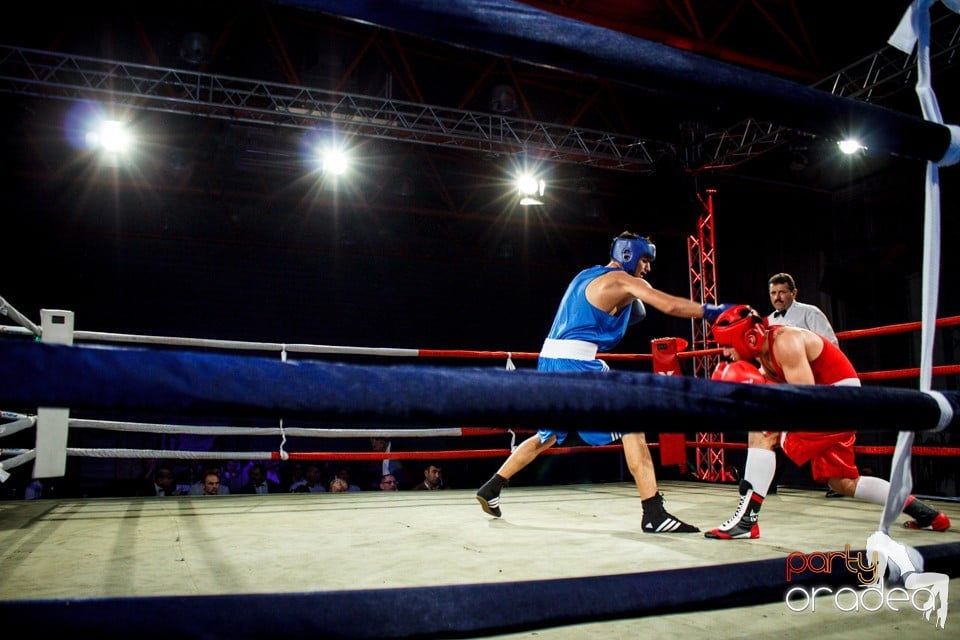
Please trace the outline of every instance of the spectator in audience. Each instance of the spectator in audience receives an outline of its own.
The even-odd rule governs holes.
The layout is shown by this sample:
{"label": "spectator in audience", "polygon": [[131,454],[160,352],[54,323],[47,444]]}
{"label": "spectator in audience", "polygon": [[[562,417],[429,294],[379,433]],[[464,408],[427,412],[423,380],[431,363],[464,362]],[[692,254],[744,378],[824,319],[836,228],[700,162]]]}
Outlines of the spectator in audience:
{"label": "spectator in audience", "polygon": [[[409,483],[409,476],[401,461],[394,459],[385,459],[368,464],[364,471],[365,478],[359,479],[362,483],[373,489],[378,489],[381,478],[386,474],[392,474],[396,477],[399,484],[405,485]],[[392,441],[386,438],[372,436],[369,440],[371,450],[375,452],[390,452],[393,446]]]}
{"label": "spectator in audience", "polygon": [[268,477],[268,473],[265,465],[257,462],[250,466],[248,473],[249,480],[241,489],[240,494],[270,494],[283,492],[280,483]]}
{"label": "spectator in audience", "polygon": [[324,485],[320,467],[315,464],[309,464],[304,471],[304,477],[300,480],[294,482],[290,488],[290,492],[295,493],[320,493],[327,492],[327,488]]}
{"label": "spectator in audience", "polygon": [[305,466],[300,460],[289,460],[280,467],[280,483],[282,491],[292,492],[294,484],[301,484],[305,476]]}
{"label": "spectator in audience", "polygon": [[439,490],[446,489],[443,478],[442,467],[437,464],[432,462],[425,465],[423,471],[424,480],[413,487],[412,490]]}
{"label": "spectator in audience", "polygon": [[24,488],[24,500],[35,500],[43,497],[44,486],[41,480],[37,478],[33,478]]}
{"label": "spectator in audience", "polygon": [[221,491],[220,476],[218,471],[214,469],[208,469],[204,474],[201,481],[202,489],[202,495],[210,496],[215,495],[224,495]]}
{"label": "spectator in audience", "polygon": [[222,473],[220,467],[207,467],[201,474],[199,480],[191,485],[188,492],[189,495],[209,495],[208,490],[207,482],[211,473],[217,476],[216,487],[217,495],[228,495],[231,493],[229,488],[222,484],[220,480]]}
{"label": "spectator in audience", "polygon": [[361,487],[353,483],[351,479],[351,472],[349,466],[341,466],[338,470],[336,475],[345,482],[348,488],[347,491],[362,491]]}
{"label": "spectator in audience", "polygon": [[334,476],[331,480],[329,484],[329,493],[336,493],[349,492],[349,486],[347,482],[342,478],[338,476]]}
{"label": "spectator in audience", "polygon": [[144,491],[139,495],[150,496],[178,496],[183,495],[187,492],[178,487],[173,471],[169,466],[161,464],[154,469],[152,476],[152,480],[148,481]]}
{"label": "spectator in audience", "polygon": [[398,481],[395,475],[389,473],[382,476],[379,485],[379,491],[399,491]]}
{"label": "spectator in audience", "polygon": [[282,477],[281,466],[281,461],[277,460],[269,460],[262,463],[266,472],[267,478],[276,482],[283,488],[284,484]]}
{"label": "spectator in audience", "polygon": [[239,493],[243,486],[248,480],[245,474],[244,466],[237,460],[229,460],[224,463],[221,474],[221,484],[227,487],[231,493]]}
{"label": "spectator in audience", "polygon": [[280,462],[276,461],[249,460],[245,463],[240,472],[243,479],[240,485],[241,487],[248,484],[250,480],[250,471],[256,465],[260,466],[266,474],[267,479],[277,483],[283,488],[283,484],[277,466]]}

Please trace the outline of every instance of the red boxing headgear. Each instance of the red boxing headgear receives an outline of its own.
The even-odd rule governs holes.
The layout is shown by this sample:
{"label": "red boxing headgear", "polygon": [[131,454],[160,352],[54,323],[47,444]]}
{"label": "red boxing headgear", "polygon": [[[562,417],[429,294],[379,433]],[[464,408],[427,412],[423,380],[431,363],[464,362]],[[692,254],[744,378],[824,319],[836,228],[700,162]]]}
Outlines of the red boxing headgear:
{"label": "red boxing headgear", "polygon": [[767,325],[767,321],[748,305],[735,305],[725,311],[717,318],[712,327],[712,335],[719,346],[731,347],[738,353],[739,357],[745,360],[752,360],[757,357],[763,344]]}
{"label": "red boxing headgear", "polygon": [[739,360],[731,363],[725,362],[720,362],[711,377],[711,379],[716,381],[735,382],[753,384],[766,384],[767,380],[757,367],[745,360]]}

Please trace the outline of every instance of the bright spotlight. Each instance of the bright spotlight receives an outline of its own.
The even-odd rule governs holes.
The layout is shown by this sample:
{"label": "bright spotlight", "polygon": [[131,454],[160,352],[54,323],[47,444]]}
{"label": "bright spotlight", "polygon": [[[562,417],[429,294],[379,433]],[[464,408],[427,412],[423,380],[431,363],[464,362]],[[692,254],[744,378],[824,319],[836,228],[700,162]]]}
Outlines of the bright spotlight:
{"label": "bright spotlight", "polygon": [[337,176],[342,175],[346,172],[349,166],[349,157],[345,151],[338,149],[328,149],[322,152],[322,168],[324,173]]}
{"label": "bright spotlight", "polygon": [[132,137],[127,128],[125,123],[115,120],[104,120],[99,123],[97,127],[89,132],[86,137],[88,144],[96,148],[112,153],[124,153],[128,151],[132,144]]}
{"label": "bright spotlight", "polygon": [[535,205],[542,205],[543,203],[539,198],[543,197],[545,190],[545,181],[537,178],[529,174],[523,174],[517,180],[517,186],[521,197],[520,204],[524,206]]}
{"label": "bright spotlight", "polygon": [[856,153],[866,148],[858,141],[854,139],[846,139],[838,142],[838,146],[842,153],[849,155]]}

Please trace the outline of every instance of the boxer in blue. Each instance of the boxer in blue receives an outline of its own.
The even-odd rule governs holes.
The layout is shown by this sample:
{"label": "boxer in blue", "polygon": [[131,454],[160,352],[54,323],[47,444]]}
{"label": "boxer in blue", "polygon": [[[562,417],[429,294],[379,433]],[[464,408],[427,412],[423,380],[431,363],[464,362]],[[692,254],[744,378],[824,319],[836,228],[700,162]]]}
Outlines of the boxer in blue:
{"label": "boxer in blue", "polygon": [[[644,319],[646,304],[675,317],[713,320],[730,305],[706,305],[658,291],[645,279],[656,257],[656,248],[651,238],[625,231],[612,240],[609,264],[587,268],[576,275],[567,288],[538,359],[538,371],[608,371],[610,367],[596,354],[611,351],[623,338],[628,327]],[[643,509],[641,530],[648,533],[688,533],[700,530],[672,516],[663,508],[663,497],[658,488],[652,457],[643,433],[577,431],[580,438],[593,447],[621,441],[627,465],[635,481]],[[478,490],[476,497],[485,513],[500,518],[500,493],[511,477],[528,465],[543,451],[566,440],[567,432],[542,429],[517,447],[492,477]]]}

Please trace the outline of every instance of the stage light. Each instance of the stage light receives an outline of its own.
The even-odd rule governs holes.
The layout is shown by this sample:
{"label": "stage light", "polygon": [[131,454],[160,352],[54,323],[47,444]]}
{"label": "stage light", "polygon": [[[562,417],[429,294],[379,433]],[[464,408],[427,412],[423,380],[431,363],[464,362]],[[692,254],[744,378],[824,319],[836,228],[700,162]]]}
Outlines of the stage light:
{"label": "stage light", "polygon": [[545,180],[536,177],[530,174],[523,174],[517,180],[517,187],[521,197],[520,202],[521,206],[540,205],[544,204],[541,199],[545,192]]}
{"label": "stage light", "polygon": [[86,139],[89,146],[111,153],[126,153],[132,145],[133,138],[124,122],[113,120],[101,120],[86,134]]}
{"label": "stage light", "polygon": [[846,139],[838,142],[838,146],[843,154],[850,155],[866,149],[860,142],[855,139]]}
{"label": "stage light", "polygon": [[321,165],[324,173],[327,174],[337,176],[343,175],[348,169],[350,164],[348,155],[344,150],[333,148],[329,148],[321,152]]}
{"label": "stage light", "polygon": [[115,169],[129,165],[132,160],[132,154],[134,143],[134,137],[126,122],[113,119],[97,118],[90,123],[90,127],[85,135],[85,145],[95,153],[95,157],[100,166]]}

